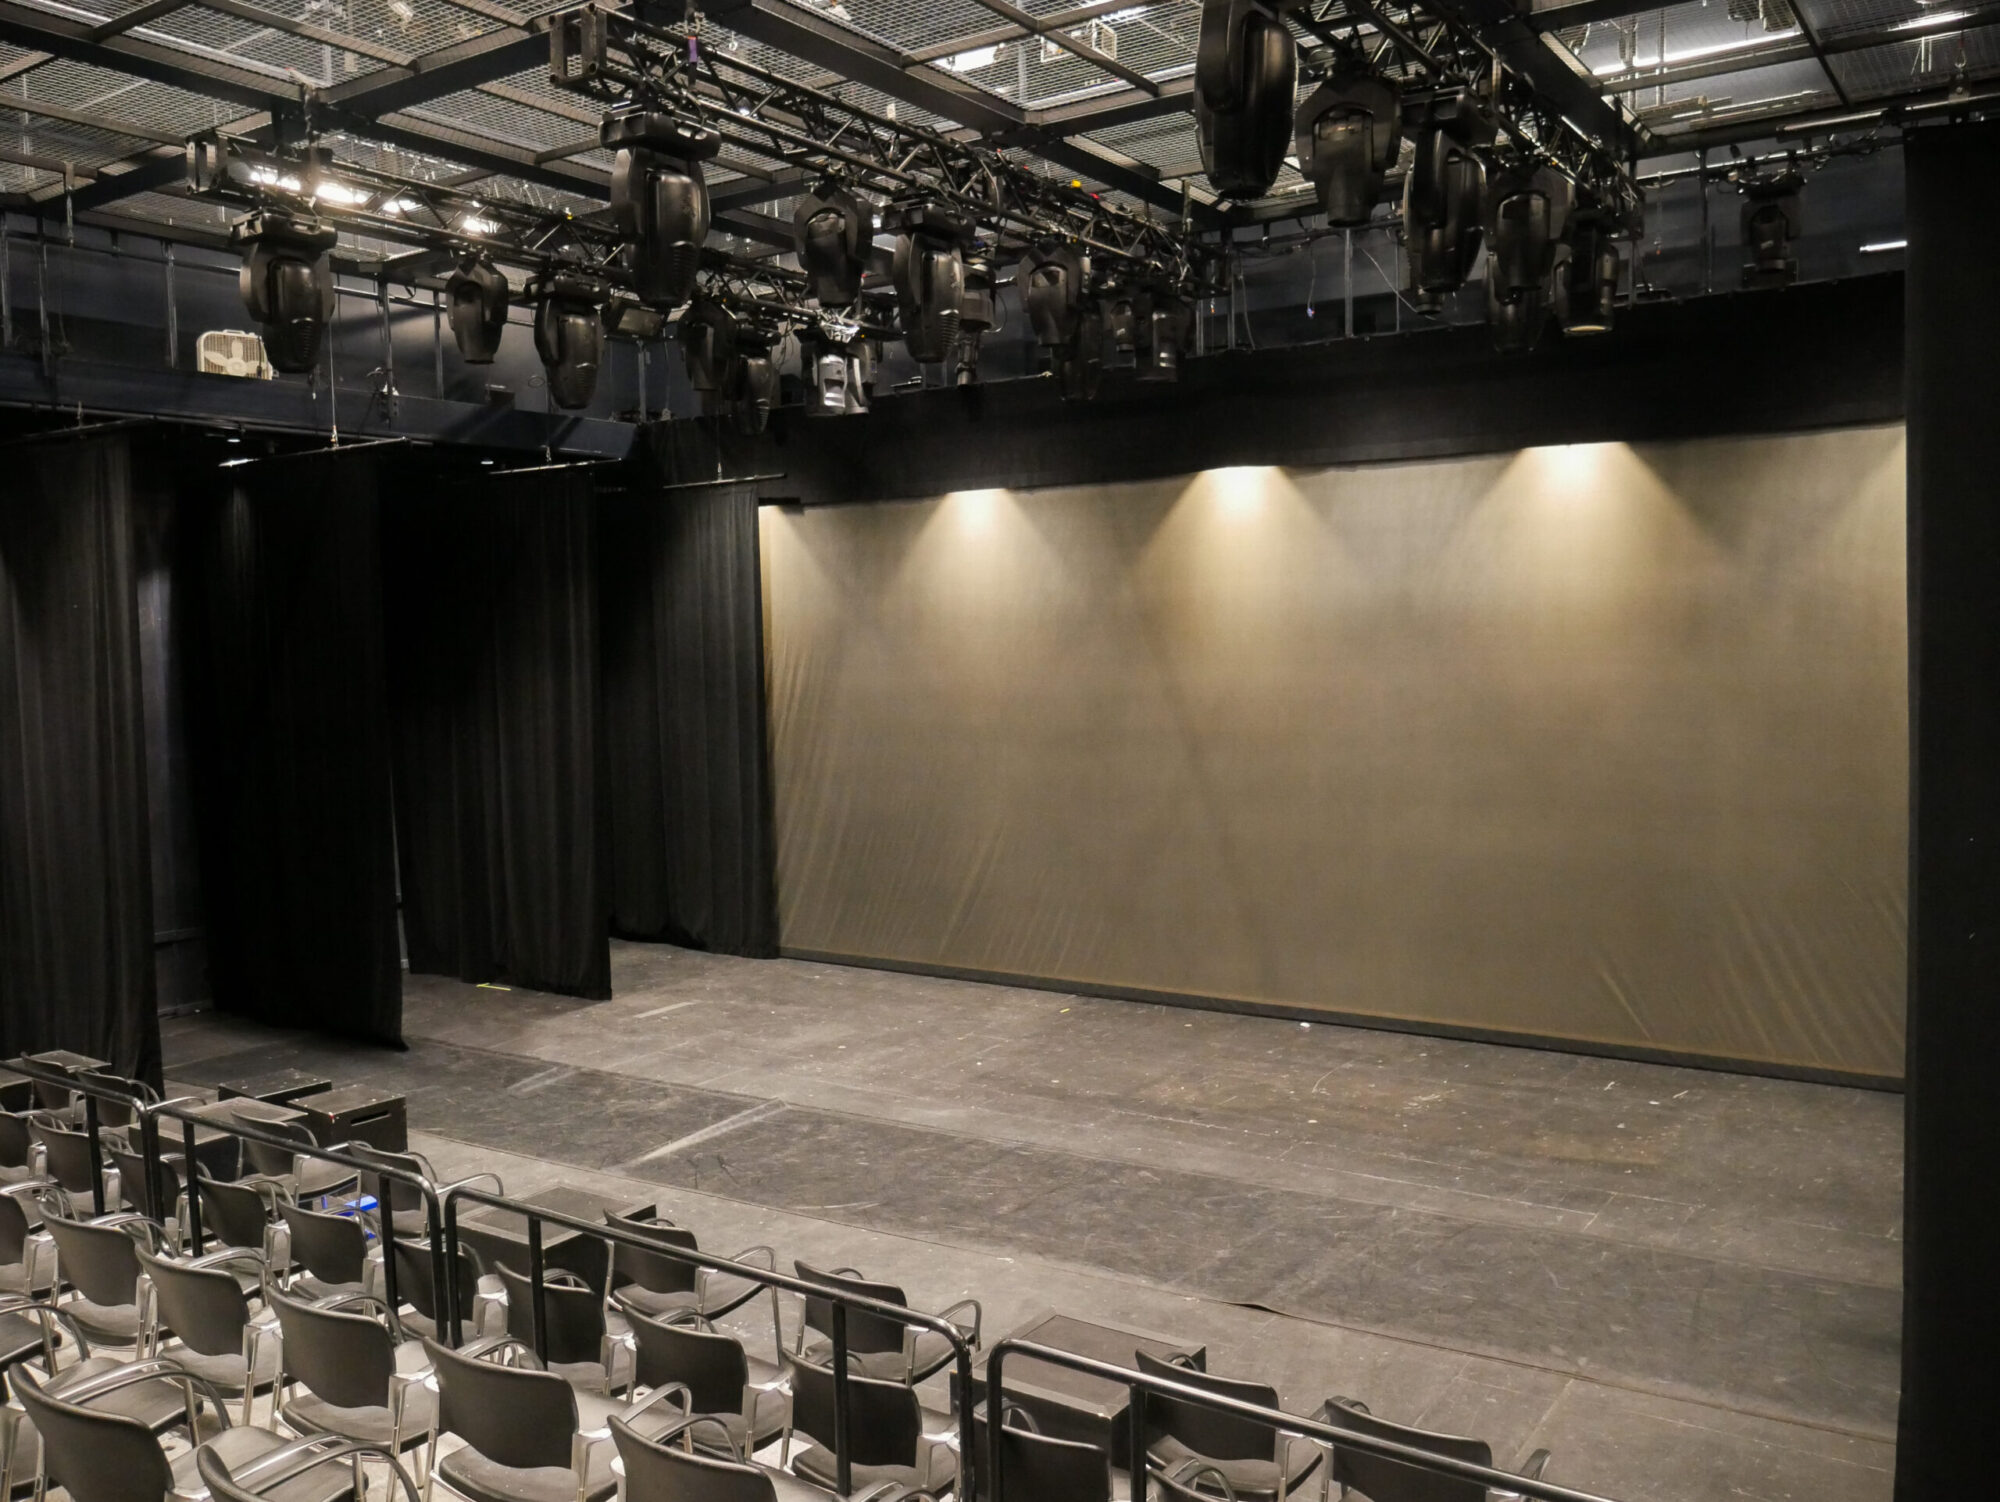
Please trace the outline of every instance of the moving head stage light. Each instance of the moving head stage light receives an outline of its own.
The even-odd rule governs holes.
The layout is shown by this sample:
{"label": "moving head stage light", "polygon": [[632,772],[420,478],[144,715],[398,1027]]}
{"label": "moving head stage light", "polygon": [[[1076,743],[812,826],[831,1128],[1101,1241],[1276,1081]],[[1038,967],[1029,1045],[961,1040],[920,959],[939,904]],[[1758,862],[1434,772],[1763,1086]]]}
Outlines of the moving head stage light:
{"label": "moving head stage light", "polygon": [[1748,178],[1739,185],[1743,198],[1741,221],[1745,258],[1741,284],[1747,289],[1790,285],[1796,279],[1799,265],[1792,245],[1802,231],[1802,193],[1805,179],[1796,171],[1788,170],[1772,178]]}
{"label": "moving head stage light", "polygon": [[873,240],[874,222],[872,214],[848,188],[837,183],[823,182],[801,197],[794,213],[794,233],[799,262],[806,276],[808,294],[824,308],[847,308],[859,298]]}
{"label": "moving head stage light", "polygon": [[567,272],[554,272],[529,284],[528,295],[535,301],[534,340],[553,402],[568,411],[588,406],[593,397],[603,356],[604,332],[600,311],[607,298],[602,282]]}
{"label": "moving head stage light", "polygon": [[1295,147],[1301,173],[1318,188],[1320,202],[1332,227],[1354,227],[1366,224],[1383,191],[1387,172],[1395,165],[1402,144],[1400,91],[1394,83],[1375,74],[1348,70],[1335,74],[1309,95],[1297,114]]}
{"label": "moving head stage light", "polygon": [[261,326],[267,357],[274,370],[301,374],[314,369],[326,325],[335,314],[336,295],[329,253],[337,241],[337,230],[315,218],[273,208],[250,213],[232,227],[231,241],[247,251],[239,273],[239,288],[250,317]]}
{"label": "moving head stage light", "polygon": [[1297,47],[1287,23],[1263,0],[1204,0],[1195,65],[1194,111],[1202,166],[1216,193],[1231,199],[1254,199],[1267,193],[1278,175],[1291,141],[1297,72]]}
{"label": "moving head stage light", "polygon": [[445,290],[448,321],[461,356],[468,364],[490,364],[495,358],[506,326],[511,293],[506,277],[489,258],[469,253],[447,279]]}
{"label": "moving head stage light", "polygon": [[905,229],[896,241],[891,275],[897,293],[898,319],[910,357],[925,365],[939,364],[955,355],[965,294],[964,243],[970,239],[972,227],[965,215],[928,201],[915,207],[905,218]]}
{"label": "moving head stage light", "polygon": [[1488,317],[1496,344],[1503,352],[1524,352],[1540,341],[1552,298],[1550,283],[1570,208],[1571,185],[1563,176],[1545,167],[1531,171],[1508,166],[1489,179],[1486,197],[1485,241],[1488,254],[1486,281]]}
{"label": "moving head stage light", "polygon": [[1414,301],[1421,311],[1436,312],[1444,296],[1463,285],[1480,250],[1486,177],[1486,163],[1475,148],[1491,142],[1494,124],[1477,97],[1464,90],[1434,104],[1415,132],[1413,160],[1404,187],[1404,234]]}
{"label": "moving head stage light", "polygon": [[642,300],[664,310],[678,307],[692,295],[711,223],[711,205],[700,164],[718,152],[721,138],[713,130],[635,106],[607,114],[599,131],[602,145],[617,152],[610,187],[612,222],[627,241],[634,288]]}

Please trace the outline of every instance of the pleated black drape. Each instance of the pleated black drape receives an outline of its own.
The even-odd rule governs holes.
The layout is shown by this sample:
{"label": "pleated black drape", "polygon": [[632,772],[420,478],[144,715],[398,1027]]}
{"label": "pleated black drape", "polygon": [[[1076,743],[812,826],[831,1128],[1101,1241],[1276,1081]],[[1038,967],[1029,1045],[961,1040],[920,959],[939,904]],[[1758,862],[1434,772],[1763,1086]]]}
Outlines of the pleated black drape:
{"label": "pleated black drape", "polygon": [[398,501],[388,512],[385,540],[398,829],[406,939],[412,970],[597,998],[610,996],[608,914],[598,799],[598,644],[592,487],[587,470],[562,469],[494,478]]}
{"label": "pleated black drape", "polygon": [[227,470],[183,498],[186,648],[192,777],[212,983],[218,1007],[270,1022],[400,1045],[401,1017],[387,693],[384,672],[377,456],[363,451],[294,456]]}
{"label": "pleated black drape", "polygon": [[2000,528],[1994,497],[2000,434],[1992,419],[1990,347],[1976,331],[2000,324],[2000,285],[1993,276],[1991,249],[2000,227],[2000,184],[2000,124],[1984,123],[1912,131],[1906,148],[1908,545],[1912,776],[1902,1372],[1895,1496],[1901,1502],[1993,1495],[1993,1423],[2000,1400],[2000,1279],[1995,1279],[2000,1210],[1987,1173],[2000,1158],[2000,1101],[1992,1078],[2000,1047],[1994,948],[2000,939]]}
{"label": "pleated black drape", "polygon": [[0,1056],[64,1047],[110,1061],[119,1072],[159,1082],[160,1050],[155,998],[142,692],[132,559],[130,459],[123,435],[38,442],[6,451],[0,493]]}
{"label": "pleated black drape", "polygon": [[770,770],[767,750],[757,506],[749,490],[718,488],[605,497],[601,511],[604,721],[613,931],[628,937],[674,942],[737,955],[768,956],[777,952]]}

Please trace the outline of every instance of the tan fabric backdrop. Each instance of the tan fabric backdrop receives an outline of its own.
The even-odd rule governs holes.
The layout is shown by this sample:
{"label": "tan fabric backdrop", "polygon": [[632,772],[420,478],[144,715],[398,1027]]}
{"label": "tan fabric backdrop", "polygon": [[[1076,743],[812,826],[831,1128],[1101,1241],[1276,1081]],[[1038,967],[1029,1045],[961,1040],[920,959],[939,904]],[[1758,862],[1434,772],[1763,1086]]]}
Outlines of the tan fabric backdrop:
{"label": "tan fabric backdrop", "polygon": [[763,513],[782,942],[787,948],[1880,1075],[1901,1074],[1906,900],[1907,733],[1902,431],[1895,427],[1648,447],[1581,445],[1483,459],[1331,471],[1224,470],[1183,480]]}

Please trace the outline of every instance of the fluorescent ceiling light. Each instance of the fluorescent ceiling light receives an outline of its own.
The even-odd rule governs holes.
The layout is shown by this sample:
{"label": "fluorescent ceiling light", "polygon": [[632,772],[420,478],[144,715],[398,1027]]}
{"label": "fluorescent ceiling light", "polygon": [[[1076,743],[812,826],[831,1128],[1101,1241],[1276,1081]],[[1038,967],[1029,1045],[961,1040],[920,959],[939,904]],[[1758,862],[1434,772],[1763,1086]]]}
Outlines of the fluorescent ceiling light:
{"label": "fluorescent ceiling light", "polygon": [[363,191],[336,180],[326,179],[315,183],[312,196],[317,200],[324,201],[338,206],[351,207],[365,203],[369,195]]}
{"label": "fluorescent ceiling light", "polygon": [[1666,54],[1652,61],[1642,62],[1635,59],[1630,65],[1618,60],[1592,69],[1596,77],[1610,77],[1630,71],[1643,71],[1764,48],[1773,40],[1781,39],[1791,33],[1779,33],[1774,36],[1769,34],[1737,41],[1692,48]]}
{"label": "fluorescent ceiling light", "polygon": [[1859,247],[1860,254],[1878,254],[1904,250],[1907,246],[1907,240],[1900,239],[1865,244]]}
{"label": "fluorescent ceiling light", "polygon": [[948,70],[961,73],[973,71],[994,65],[997,55],[997,44],[971,49],[942,59],[942,66]]}
{"label": "fluorescent ceiling light", "polygon": [[482,235],[493,233],[500,227],[497,223],[469,214],[461,222],[461,228],[469,234]]}
{"label": "fluorescent ceiling light", "polygon": [[1972,19],[1974,12],[1958,10],[1938,13],[1927,13],[1898,23],[1887,28],[1888,32],[1899,32],[1922,28],[1929,28]]}

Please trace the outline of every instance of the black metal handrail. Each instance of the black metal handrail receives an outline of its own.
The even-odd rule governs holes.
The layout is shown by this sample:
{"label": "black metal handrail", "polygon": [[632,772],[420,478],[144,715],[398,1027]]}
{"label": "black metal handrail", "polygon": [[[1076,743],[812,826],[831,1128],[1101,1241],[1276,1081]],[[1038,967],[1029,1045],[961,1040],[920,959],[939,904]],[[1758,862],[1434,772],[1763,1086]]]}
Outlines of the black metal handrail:
{"label": "black metal handrail", "polygon": [[[149,1136],[151,1108],[157,1103],[138,1092],[140,1087],[128,1090],[100,1078],[86,1081],[77,1075],[36,1062],[27,1055],[0,1061],[0,1066],[35,1082],[52,1085],[83,1098],[91,1168],[92,1214],[102,1216],[106,1210],[103,1191],[104,1171],[99,1132],[102,1125],[98,1102],[109,1101],[130,1107],[140,1127],[143,1143]],[[159,1205],[158,1151],[141,1151],[147,1166],[147,1190],[150,1204]]]}
{"label": "black metal handrail", "polygon": [[[180,1122],[187,1173],[189,1240],[194,1254],[199,1255],[205,1237],[201,1226],[197,1158],[197,1130],[202,1129],[286,1151],[294,1156],[329,1162],[355,1172],[358,1187],[365,1177],[409,1186],[420,1198],[426,1211],[426,1237],[431,1246],[434,1307],[442,1311],[454,1289],[445,1262],[445,1216],[435,1186],[414,1170],[394,1168],[341,1150],[344,1144],[323,1146],[282,1136],[240,1119],[196,1115],[192,1109],[172,1100],[153,1105],[145,1112],[154,1154],[149,1159],[149,1172],[156,1172],[160,1138],[156,1123],[159,1117]],[[393,1214],[385,1195],[378,1194],[379,1241],[383,1258],[383,1299],[392,1311],[399,1307]]]}
{"label": "black metal handrail", "polygon": [[[835,1451],[837,1491],[844,1496],[852,1490],[849,1426],[847,1315],[850,1309],[941,1334],[951,1346],[958,1378],[961,1487],[970,1483],[965,1474],[975,1461],[971,1395],[974,1349],[961,1329],[945,1318],[762,1267],[672,1245],[621,1226],[597,1222],[504,1196],[458,1185],[444,1195],[444,1216],[454,1278],[458,1259],[458,1204],[465,1201],[519,1215],[527,1221],[532,1341],[537,1358],[546,1361],[545,1269],[542,1230],[544,1223],[690,1265],[825,1302],[832,1306],[832,1376],[835,1398]],[[457,1298],[450,1304],[453,1346],[463,1343]]]}
{"label": "black metal handrail", "polygon": [[1002,1502],[1004,1470],[1002,1403],[1005,1359],[1015,1354],[1124,1385],[1129,1391],[1128,1425],[1132,1455],[1130,1502],[1146,1502],[1147,1394],[1168,1398],[1265,1424],[1278,1434],[1292,1435],[1402,1463],[1436,1474],[1542,1502],[1611,1502],[1603,1496],[1445,1456],[1390,1440],[1340,1428],[1318,1419],[1269,1408],[1107,1362],[1025,1340],[1005,1338],[988,1349],[987,1366],[988,1451],[990,1467],[989,1502]]}

